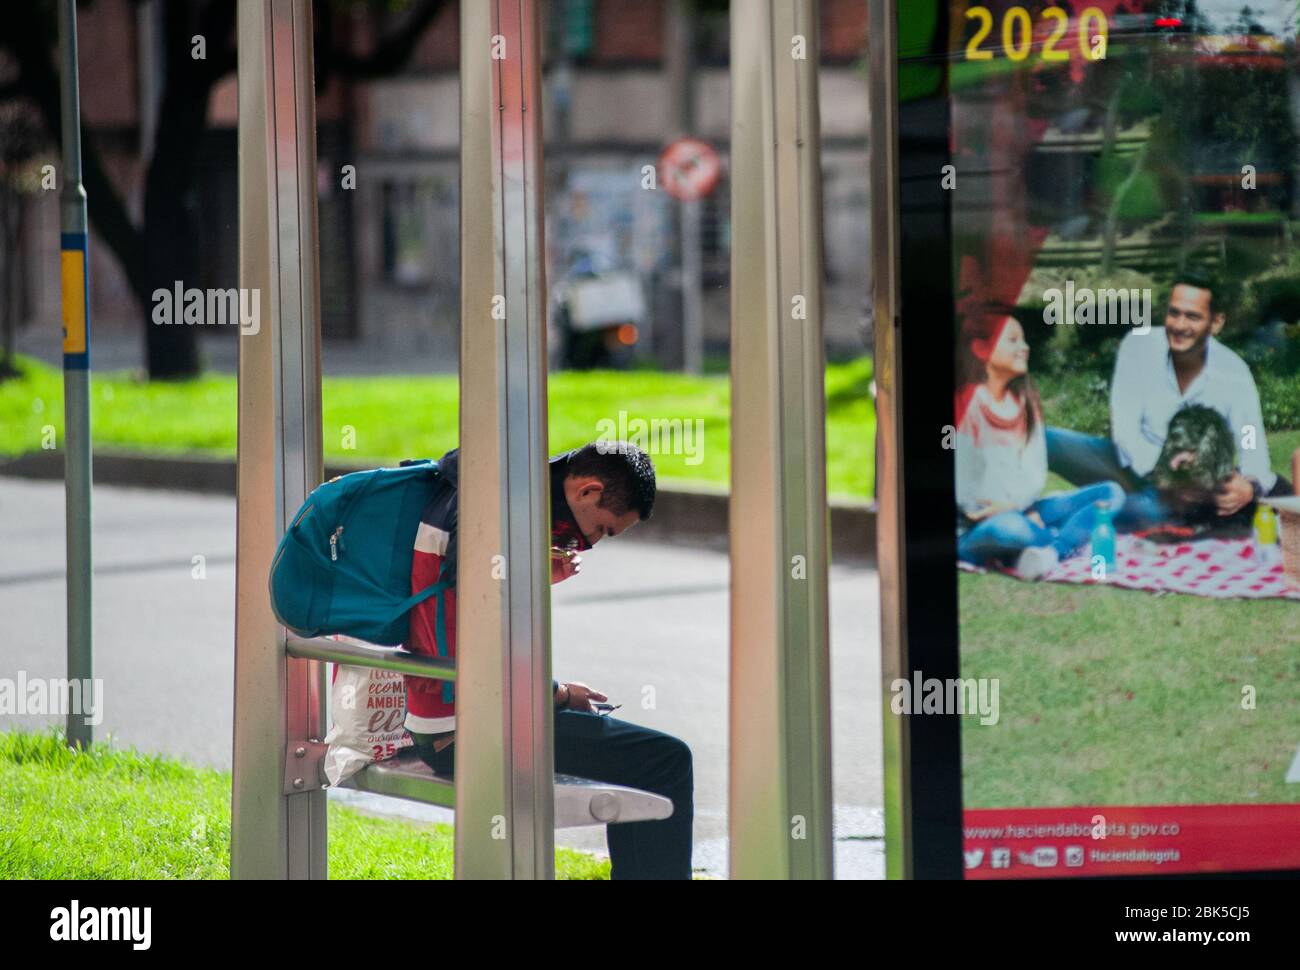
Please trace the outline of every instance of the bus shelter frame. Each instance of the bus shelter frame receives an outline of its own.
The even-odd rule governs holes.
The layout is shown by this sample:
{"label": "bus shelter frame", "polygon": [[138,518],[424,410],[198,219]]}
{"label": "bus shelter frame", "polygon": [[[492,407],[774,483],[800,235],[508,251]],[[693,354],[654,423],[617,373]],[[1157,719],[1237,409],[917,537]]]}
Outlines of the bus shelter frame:
{"label": "bus shelter frame", "polygon": [[[554,842],[546,390],[546,308],[539,0],[462,0],[460,11],[461,135],[461,483],[458,642],[467,645],[453,666],[290,636],[271,611],[266,581],[274,551],[291,515],[323,477],[317,171],[311,0],[238,0],[240,287],[253,295],[262,326],[240,335],[234,736],[231,873],[234,878],[327,878],[326,793],[309,765],[328,727],[326,662],[385,666],[457,681],[459,762],[453,789],[425,799],[455,805],[457,878],[554,878]],[[830,878],[832,825],[827,577],[830,546],[826,495],[820,160],[817,105],[817,3],[813,0],[735,0],[732,9],[732,178],[732,403],[730,765],[730,872],[737,878]]]}

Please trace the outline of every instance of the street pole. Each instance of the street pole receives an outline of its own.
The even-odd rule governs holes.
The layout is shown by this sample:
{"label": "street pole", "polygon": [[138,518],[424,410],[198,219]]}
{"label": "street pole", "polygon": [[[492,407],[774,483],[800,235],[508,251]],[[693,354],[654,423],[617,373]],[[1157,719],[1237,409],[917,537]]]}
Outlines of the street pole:
{"label": "street pole", "polygon": [[683,347],[683,368],[686,373],[698,375],[703,373],[703,302],[702,298],[701,201],[694,199],[683,201],[680,205],[682,265]]}
{"label": "street pole", "polygon": [[[681,201],[678,212],[682,326],[682,366],[686,373],[699,374],[703,373],[703,318],[701,228],[701,201],[692,199]],[[677,126],[677,137],[688,137],[694,134],[695,123],[693,98],[695,26],[695,4],[686,0],[678,0],[670,6],[671,58],[670,72]]]}
{"label": "street pole", "polygon": [[62,63],[62,90],[61,94],[63,187],[60,195],[65,445],[66,590],[67,594],[67,676],[70,694],[76,683],[83,704],[67,706],[67,743],[72,747],[88,747],[94,735],[83,703],[92,674],[91,490],[90,356],[86,195],[82,183],[75,0],[59,0],[59,34]]}

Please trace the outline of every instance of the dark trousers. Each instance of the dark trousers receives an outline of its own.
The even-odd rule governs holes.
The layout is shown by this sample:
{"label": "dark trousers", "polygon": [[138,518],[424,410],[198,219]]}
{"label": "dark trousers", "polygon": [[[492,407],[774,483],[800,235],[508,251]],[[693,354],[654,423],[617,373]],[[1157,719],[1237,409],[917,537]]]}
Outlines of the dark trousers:
{"label": "dark trousers", "polygon": [[[612,879],[690,879],[693,823],[693,768],[690,748],[679,738],[608,716],[565,710],[557,711],[554,724],[555,772],[649,791],[671,799],[675,810],[668,819],[608,824],[606,828]],[[455,742],[436,753],[432,746],[432,736],[411,733],[417,754],[439,775],[454,775]]]}
{"label": "dark trousers", "polygon": [[[1131,469],[1121,465],[1113,442],[1107,438],[1091,436],[1064,429],[1048,427],[1045,432],[1049,469],[1076,486],[1107,480],[1118,482],[1128,494],[1122,506],[1115,515],[1114,523],[1118,532],[1130,532],[1148,528],[1175,519],[1175,514],[1153,485],[1136,475]],[[1278,475],[1276,483],[1267,495],[1282,496],[1292,494],[1292,485],[1284,476]],[[1238,515],[1240,521],[1249,524],[1256,505],[1252,501]]]}
{"label": "dark trousers", "polygon": [[1108,438],[1088,435],[1065,429],[1047,427],[1046,432],[1048,468],[1078,487],[1107,481],[1118,483],[1128,495],[1113,511],[1113,522],[1117,532],[1126,533],[1147,529],[1173,520],[1174,513],[1155,488],[1126,466],[1121,465],[1113,442]]}
{"label": "dark trousers", "polygon": [[1113,441],[1106,437],[1089,435],[1062,428],[1047,427],[1045,433],[1049,469],[1076,486],[1086,485],[1104,481],[1115,481],[1129,493],[1141,492],[1148,485],[1130,468],[1121,464]]}

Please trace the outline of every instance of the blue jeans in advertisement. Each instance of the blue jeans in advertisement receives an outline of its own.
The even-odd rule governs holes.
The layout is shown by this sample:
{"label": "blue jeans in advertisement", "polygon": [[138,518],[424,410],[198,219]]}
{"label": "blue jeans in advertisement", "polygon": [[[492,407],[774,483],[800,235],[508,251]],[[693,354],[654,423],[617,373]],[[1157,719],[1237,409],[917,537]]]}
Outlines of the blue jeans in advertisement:
{"label": "blue jeans in advertisement", "polygon": [[1047,427],[1046,440],[1049,469],[1077,487],[1099,482],[1118,482],[1127,494],[1121,504],[1112,504],[1114,524],[1117,532],[1134,532],[1170,522],[1174,516],[1173,510],[1163,501],[1155,488],[1120,462],[1114,444],[1110,439],[1058,428]]}
{"label": "blue jeans in advertisement", "polygon": [[[980,566],[996,559],[1011,567],[1020,552],[1029,547],[1053,546],[1062,561],[1089,542],[1097,519],[1097,502],[1108,501],[1114,509],[1125,499],[1123,489],[1114,482],[1100,482],[1074,491],[1046,496],[1021,512],[1011,511],[999,513],[975,524],[958,539],[958,555],[961,560]],[[1029,518],[1029,513],[1037,513],[1042,525]]]}

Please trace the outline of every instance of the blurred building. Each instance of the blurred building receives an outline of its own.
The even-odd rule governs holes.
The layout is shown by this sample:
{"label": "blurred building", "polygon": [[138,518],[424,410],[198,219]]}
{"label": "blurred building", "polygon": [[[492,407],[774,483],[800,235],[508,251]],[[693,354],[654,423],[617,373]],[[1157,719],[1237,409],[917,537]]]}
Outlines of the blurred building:
{"label": "blurred building", "polygon": [[[681,205],[663,192],[642,189],[642,172],[674,138],[689,134],[713,144],[726,162],[729,130],[728,19],[725,3],[705,0],[544,0],[545,114],[549,279],[560,279],[578,251],[595,252],[607,263],[639,274],[651,316],[645,349],[668,367],[681,362]],[[317,97],[323,334],[414,368],[454,367],[458,336],[458,2],[449,2],[422,33],[403,69],[385,77],[330,81]],[[825,219],[827,345],[832,354],[862,351],[859,325],[869,287],[865,46],[866,4],[861,0],[822,0],[820,50]],[[147,159],[165,80],[161,75],[159,1],[99,0],[80,12],[82,73],[83,119],[138,225]],[[214,89],[202,145],[198,192],[202,286],[232,286],[237,278],[236,85],[233,72]],[[701,206],[700,237],[705,340],[709,352],[726,353],[728,340],[729,184],[725,178]],[[27,234],[26,316],[46,322],[58,319],[57,199],[39,198]],[[97,238],[92,243],[92,311],[98,333],[138,333],[141,314],[109,249]],[[390,25],[360,4],[353,13],[335,8],[335,46],[363,54]],[[343,187],[348,165],[355,166],[355,188]],[[233,335],[204,333],[205,340],[218,341]]]}

